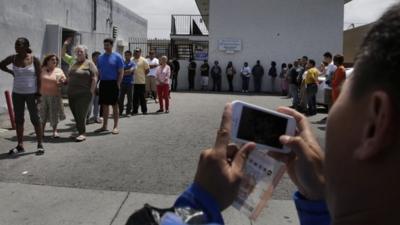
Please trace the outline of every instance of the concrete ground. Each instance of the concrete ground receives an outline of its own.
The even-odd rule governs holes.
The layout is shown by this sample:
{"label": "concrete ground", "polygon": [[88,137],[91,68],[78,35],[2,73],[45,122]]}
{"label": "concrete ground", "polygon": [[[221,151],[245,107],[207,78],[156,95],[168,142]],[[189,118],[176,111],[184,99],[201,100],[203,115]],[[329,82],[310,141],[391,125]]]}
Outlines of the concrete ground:
{"label": "concrete ground", "polygon": [[[45,145],[46,153],[42,157],[33,154],[36,149],[35,138],[30,124],[26,124],[25,148],[27,152],[17,157],[9,157],[6,152],[16,145],[15,131],[0,130],[0,213],[0,224],[124,224],[128,216],[147,202],[160,207],[169,207],[177,196],[192,182],[200,151],[212,146],[220,121],[222,111],[225,103],[237,99],[273,109],[281,105],[290,106],[290,100],[275,96],[255,96],[247,95],[184,93],[172,93],[170,114],[150,114],[120,119],[120,135],[92,133],[100,125],[94,124],[87,126],[88,137],[85,142],[77,143],[68,137],[75,130],[70,111],[66,107],[67,119],[59,125],[60,139],[49,139],[50,131],[46,132]],[[285,175],[273,195],[273,199],[256,224],[299,224],[293,204],[290,199],[295,187]],[[251,224],[248,220],[234,209],[229,209],[224,215],[227,224]],[[313,124],[313,128],[317,135],[320,143],[324,144],[325,124]],[[319,114],[309,119],[315,123],[327,115]],[[149,102],[149,113],[158,110],[158,105]],[[110,127],[114,123],[110,121]]]}

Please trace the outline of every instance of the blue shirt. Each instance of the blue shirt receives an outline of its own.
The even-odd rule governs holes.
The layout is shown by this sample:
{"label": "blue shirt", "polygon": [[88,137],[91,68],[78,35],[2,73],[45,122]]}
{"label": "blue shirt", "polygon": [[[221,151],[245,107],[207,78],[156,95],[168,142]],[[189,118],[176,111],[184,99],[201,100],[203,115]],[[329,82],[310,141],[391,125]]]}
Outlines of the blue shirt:
{"label": "blue shirt", "polygon": [[[132,84],[133,82],[133,71],[131,75],[124,75],[122,82],[124,84]],[[128,70],[133,68],[137,68],[136,67],[135,63],[130,60],[127,64],[126,60],[124,63],[124,70]]]}
{"label": "blue shirt", "polygon": [[100,74],[100,80],[117,80],[119,74],[118,70],[119,70],[123,69],[124,63],[122,56],[117,53],[113,52],[110,54],[103,53],[98,59],[98,64],[97,66],[99,70]]}
{"label": "blue shirt", "polygon": [[[174,207],[189,207],[193,209],[197,209],[202,210],[205,214],[207,222],[207,225],[223,225],[224,223],[218,204],[214,198],[211,195],[196,184],[192,184],[186,191],[179,196],[174,205]],[[325,201],[312,201],[308,200],[297,191],[293,196],[301,225],[328,225],[332,222]],[[187,225],[179,217],[173,214],[167,214],[165,219],[161,225]]]}

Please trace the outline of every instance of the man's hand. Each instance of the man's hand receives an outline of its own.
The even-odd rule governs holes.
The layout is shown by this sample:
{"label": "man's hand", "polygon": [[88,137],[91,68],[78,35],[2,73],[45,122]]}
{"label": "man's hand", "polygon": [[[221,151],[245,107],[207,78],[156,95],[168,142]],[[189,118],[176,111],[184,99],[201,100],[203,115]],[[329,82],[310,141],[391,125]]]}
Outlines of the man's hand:
{"label": "man's hand", "polygon": [[325,191],[325,177],[323,173],[324,155],[314,135],[311,130],[310,125],[306,118],[298,112],[289,108],[283,107],[278,109],[279,112],[289,115],[295,118],[297,125],[297,135],[293,137],[284,135],[279,138],[282,144],[292,149],[292,153],[288,154],[284,154],[273,152],[269,152],[269,155],[277,160],[284,162],[287,166],[289,175],[291,179],[298,188],[300,193],[310,200],[323,200],[325,197],[324,193]]}
{"label": "man's hand", "polygon": [[64,45],[67,46],[71,44],[72,43],[72,39],[74,38],[71,37],[70,37],[66,38],[66,40],[64,41]]}
{"label": "man's hand", "polygon": [[218,132],[215,144],[212,149],[204,150],[201,154],[194,182],[211,194],[216,200],[221,208],[223,210],[232,204],[238,193],[239,187],[240,184],[244,175],[243,168],[250,152],[255,149],[255,143],[248,143],[239,149],[236,145],[230,143],[230,137],[232,122],[232,108],[231,104],[227,104],[224,111],[220,128]]}

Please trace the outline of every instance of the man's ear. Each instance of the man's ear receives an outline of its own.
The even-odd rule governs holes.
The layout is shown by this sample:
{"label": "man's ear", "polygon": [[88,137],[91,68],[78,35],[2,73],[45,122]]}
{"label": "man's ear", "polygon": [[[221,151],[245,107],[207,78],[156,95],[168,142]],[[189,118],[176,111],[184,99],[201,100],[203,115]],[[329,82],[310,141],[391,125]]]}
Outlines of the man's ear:
{"label": "man's ear", "polygon": [[381,91],[376,91],[371,94],[367,103],[366,112],[366,120],[364,126],[362,137],[362,144],[354,153],[356,159],[361,160],[368,160],[385,153],[383,152],[395,142],[397,137],[395,128],[396,124],[395,111],[395,106],[392,101],[390,97],[387,92]]}

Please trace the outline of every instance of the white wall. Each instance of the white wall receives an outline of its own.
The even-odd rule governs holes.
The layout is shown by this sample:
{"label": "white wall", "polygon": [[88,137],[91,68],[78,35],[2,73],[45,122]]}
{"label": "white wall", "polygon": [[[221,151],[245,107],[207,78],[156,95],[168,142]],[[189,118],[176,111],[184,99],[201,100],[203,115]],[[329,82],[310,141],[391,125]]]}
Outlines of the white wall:
{"label": "white wall", "polygon": [[[209,63],[218,60],[222,68],[226,67],[228,61],[232,61],[238,71],[246,60],[252,67],[259,58],[267,73],[271,60],[277,61],[279,69],[282,62],[291,62],[301,56],[306,55],[320,63],[324,52],[330,50],[333,54],[342,53],[344,0],[267,0],[263,1],[257,0],[211,0],[209,8],[210,13],[209,36],[210,41],[209,48]],[[218,40],[227,38],[242,39],[242,51],[232,54],[227,54],[218,50]],[[263,91],[270,91],[269,77],[265,75],[263,85]],[[241,80],[238,75],[234,81],[236,90],[241,90]],[[228,82],[223,74],[223,89],[228,90]],[[251,91],[254,85],[250,83]]]}
{"label": "white wall", "polygon": [[[61,47],[61,40],[45,40],[46,24],[55,24],[64,28],[68,28],[81,33],[81,43],[87,45],[90,53],[95,50],[103,50],[103,39],[111,36],[112,29],[107,20],[110,14],[110,0],[97,0],[97,27],[96,31],[92,31],[92,20],[93,0],[0,0],[0,50],[0,60],[11,54],[15,54],[14,48],[14,44],[17,37],[27,37],[30,41],[32,49],[35,55],[41,57],[49,52],[45,52],[49,45],[59,42]],[[120,5],[119,3],[113,2],[113,26],[118,26],[118,35],[117,40],[123,40],[127,45],[130,37],[147,37],[147,21],[136,14]],[[1,71],[0,72],[0,113],[4,112],[5,108],[4,91],[12,89],[12,77]]]}

